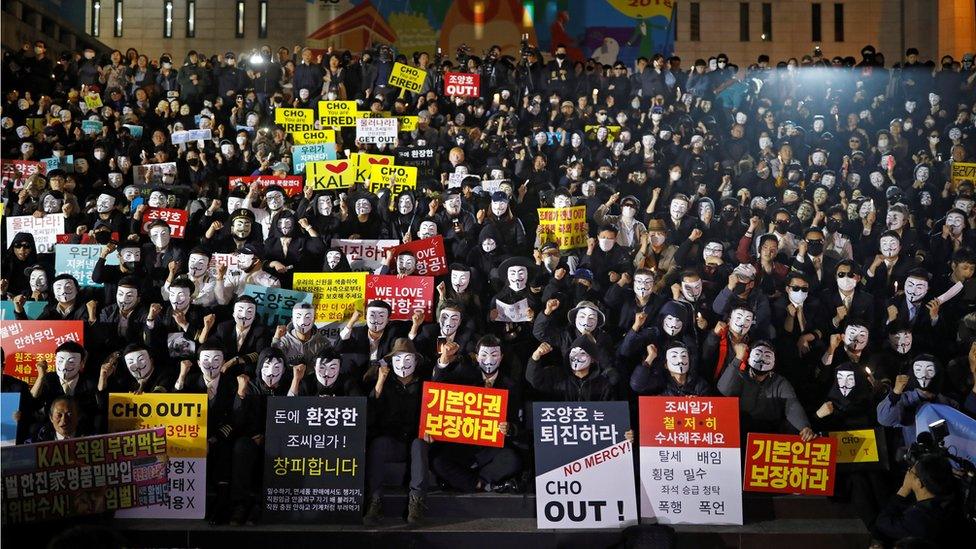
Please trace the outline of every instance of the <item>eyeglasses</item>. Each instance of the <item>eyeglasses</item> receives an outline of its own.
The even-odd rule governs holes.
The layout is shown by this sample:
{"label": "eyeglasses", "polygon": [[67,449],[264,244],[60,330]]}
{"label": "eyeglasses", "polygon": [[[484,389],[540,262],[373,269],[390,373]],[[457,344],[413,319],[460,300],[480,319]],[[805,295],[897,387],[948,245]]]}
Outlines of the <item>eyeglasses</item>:
{"label": "eyeglasses", "polygon": [[856,274],[852,272],[848,271],[849,272],[837,272],[836,275],[838,279],[843,278],[855,278]]}
{"label": "eyeglasses", "polygon": [[809,288],[804,286],[799,286],[793,285],[795,286],[789,286],[790,289],[797,292],[807,293],[809,290]]}
{"label": "eyeglasses", "polygon": [[16,249],[29,249],[30,245],[29,244],[24,242],[19,242],[21,243],[17,243],[13,244],[13,248]]}

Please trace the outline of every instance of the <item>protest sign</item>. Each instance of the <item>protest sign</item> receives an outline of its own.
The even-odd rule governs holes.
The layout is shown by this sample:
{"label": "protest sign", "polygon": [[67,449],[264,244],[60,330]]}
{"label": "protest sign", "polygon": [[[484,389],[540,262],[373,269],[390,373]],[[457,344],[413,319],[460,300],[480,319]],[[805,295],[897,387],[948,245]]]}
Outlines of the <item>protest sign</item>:
{"label": "protest sign", "polygon": [[49,173],[56,169],[60,169],[66,172],[70,173],[74,171],[74,155],[68,155],[63,157],[53,156],[54,157],[45,158],[40,160],[45,166],[46,172]]}
{"label": "protest sign", "polygon": [[398,122],[398,132],[411,132],[417,129],[417,126],[419,118],[418,116],[397,116],[395,117]]}
{"label": "protest sign", "polygon": [[533,407],[533,422],[535,433],[536,507],[538,528],[568,529],[591,528],[621,528],[637,523],[637,504],[635,491],[633,447],[624,434],[631,428],[627,402],[534,402]]}
{"label": "protest sign", "polygon": [[336,160],[336,143],[320,143],[322,144],[300,145],[296,145],[292,147],[292,156],[293,174],[305,174],[305,166],[307,163],[325,160]]}
{"label": "protest sign", "polygon": [[962,412],[948,405],[943,404],[925,403],[920,406],[916,413],[915,423],[916,433],[930,432],[932,424],[941,420],[945,420],[945,424],[948,429],[948,433],[945,437],[944,442],[947,448],[950,448],[953,455],[961,457],[972,462],[976,462],[976,420]]}
{"label": "protest sign", "polygon": [[306,173],[305,184],[315,191],[326,190],[339,190],[351,187],[355,182],[355,164],[350,160],[343,159],[313,162],[306,164]]}
{"label": "protest sign", "polygon": [[354,311],[364,312],[364,302],[366,282],[366,273],[295,273],[293,279],[293,287],[297,290],[308,293],[313,295],[316,312],[315,319],[316,323],[324,323],[341,322],[349,319]]}
{"label": "protest sign", "polygon": [[123,127],[128,128],[131,136],[137,139],[142,137],[144,128],[141,125],[123,124]]}
{"label": "protest sign", "polygon": [[508,391],[503,389],[492,389],[480,387],[430,382],[424,382],[419,431],[418,435],[421,439],[428,434],[433,440],[496,447],[503,447],[505,437],[499,429],[499,424],[507,421]]}
{"label": "protest sign", "polygon": [[325,129],[323,130],[318,130],[298,131],[292,133],[293,140],[296,145],[314,144],[331,143],[335,143],[335,131],[331,129]]}
{"label": "protest sign", "polygon": [[344,253],[352,271],[366,271],[377,273],[382,269],[385,259],[385,251],[400,244],[399,240],[388,239],[378,240],[344,239],[332,239],[330,247],[339,248]]}
{"label": "protest sign", "polygon": [[539,227],[544,234],[544,242],[553,242],[558,244],[560,250],[568,250],[587,246],[586,206],[576,206],[563,208],[538,208]]}
{"label": "protest sign", "polygon": [[873,429],[863,429],[829,432],[828,436],[834,438],[837,444],[837,466],[840,471],[883,469],[888,469],[887,449],[883,428],[878,427]]}
{"label": "protest sign", "polygon": [[315,118],[315,113],[313,109],[309,108],[288,108],[276,107],[274,119],[275,123],[283,128],[286,133],[300,132],[309,131],[313,129]]}
{"label": "protest sign", "polygon": [[743,518],[738,399],[733,397],[639,397],[641,517],[654,519],[661,524],[743,524]]}
{"label": "protest sign", "polygon": [[266,421],[264,479],[264,519],[269,522],[308,523],[321,524],[342,522],[361,523],[364,500],[366,425],[366,397],[272,397],[268,397]]}
{"label": "protest sign", "polygon": [[951,164],[951,187],[954,192],[958,187],[958,185],[966,181],[976,185],[976,162],[953,162]]}
{"label": "protest sign", "polygon": [[362,143],[375,144],[393,144],[396,138],[398,123],[397,119],[393,118],[358,118],[356,126],[356,139]]}
{"label": "protest sign", "polygon": [[84,134],[89,135],[94,135],[99,134],[103,131],[104,123],[98,120],[94,120],[84,119],[81,126]]}
{"label": "protest sign", "polygon": [[4,392],[0,394],[0,447],[5,446],[10,446],[16,444],[18,423],[14,418],[15,414],[20,411],[20,393],[14,392]]}
{"label": "protest sign", "polygon": [[528,299],[523,299],[511,304],[495,300],[497,315],[494,321],[499,322],[530,322]]}
{"label": "protest sign", "polygon": [[65,232],[65,218],[63,213],[47,214],[42,217],[35,217],[31,215],[6,217],[7,235],[6,243],[8,250],[15,236],[20,232],[32,234],[37,254],[54,253],[57,235]]}
{"label": "protest sign", "polygon": [[18,192],[22,190],[28,178],[33,175],[38,174],[43,175],[46,171],[46,165],[40,161],[13,160],[3,159],[0,163],[2,167],[2,188],[9,188],[12,180],[12,190]]}
{"label": "protest sign", "polygon": [[319,101],[318,106],[318,116],[322,126],[331,127],[352,127],[356,126],[358,107],[356,101]]}
{"label": "protest sign", "polygon": [[481,192],[488,195],[501,190],[501,183],[506,182],[511,183],[511,181],[506,179],[495,179],[493,180],[484,180],[480,182]]}
{"label": "protest sign", "polygon": [[90,92],[84,96],[84,101],[86,105],[89,109],[94,109],[101,108],[103,105],[102,100],[99,94],[95,92]]}
{"label": "protest sign", "polygon": [[453,189],[460,188],[465,177],[466,177],[470,174],[463,170],[456,170],[448,174],[447,189]]}
{"label": "protest sign", "polygon": [[473,97],[478,97],[480,94],[480,75],[476,74],[448,72],[444,72],[444,94],[448,96]]}
{"label": "protest sign", "polygon": [[804,443],[798,435],[787,435],[760,433],[748,433],[744,479],[744,490],[749,491],[826,496],[833,495],[837,454],[836,439],[829,437],[820,437]]}
{"label": "protest sign", "polygon": [[[433,147],[407,146],[402,146],[396,148],[395,155],[395,165],[410,166],[418,168],[418,177],[428,179],[435,177],[436,163],[435,151]],[[404,129],[401,124],[401,131]]]}
{"label": "protest sign", "polygon": [[405,190],[412,189],[416,189],[417,183],[417,168],[406,166],[379,165],[373,167],[370,177],[369,191],[377,195],[381,189],[388,188],[392,196],[396,196]]}
{"label": "protest sign", "polygon": [[186,210],[171,208],[166,208],[148,207],[143,213],[141,225],[141,234],[148,234],[148,226],[154,221],[158,219],[164,220],[171,229],[171,238],[182,239],[185,234],[185,230],[188,220],[188,213]]}
{"label": "protest sign", "polygon": [[167,441],[164,428],[68,439],[43,443],[3,447],[0,451],[0,468],[2,476],[2,521],[5,526],[95,514],[157,504],[164,500],[168,487],[166,472]]}
{"label": "protest sign", "polygon": [[390,74],[388,84],[415,93],[420,93],[427,74],[424,70],[397,62],[395,62]]}
{"label": "protest sign", "polygon": [[[80,286],[101,288],[103,284],[93,282],[91,276],[94,268],[99,258],[103,246],[96,244],[83,245],[79,244],[55,244],[55,272],[70,274],[76,278]],[[114,258],[114,264],[118,265],[118,255],[113,253],[106,260],[106,264],[110,264],[109,258]]]}
{"label": "protest sign", "polygon": [[246,191],[251,186],[256,186],[259,193],[262,193],[269,186],[276,185],[281,187],[287,197],[293,197],[301,194],[303,187],[303,178],[300,176],[286,176],[282,177],[270,176],[228,176],[228,191],[232,191],[242,187]]}
{"label": "protest sign", "polygon": [[[26,301],[24,304],[24,311],[28,319],[35,320],[39,317],[48,303],[47,301]],[[15,315],[13,301],[4,300],[0,302],[0,319],[5,320],[15,320]]]}
{"label": "protest sign", "polygon": [[114,432],[161,428],[165,429],[168,460],[167,471],[169,486],[168,494],[159,504],[117,513],[116,518],[203,519],[206,511],[207,423],[208,405],[207,394],[147,394],[113,393],[109,395],[108,414],[108,430]]}
{"label": "protest sign", "polygon": [[312,303],[312,294],[305,292],[247,284],[243,294],[254,298],[257,304],[256,311],[265,324],[275,326],[288,324],[291,320],[292,310],[297,303]]}
{"label": "protest sign", "polygon": [[192,142],[201,140],[206,141],[212,139],[212,130],[208,128],[206,129],[202,129],[184,130],[173,132],[171,137],[171,141],[174,145]]}
{"label": "protest sign", "polygon": [[[170,187],[174,184],[177,173],[176,162],[159,163],[145,164],[134,166],[133,173],[133,183],[137,185]],[[168,182],[164,181],[164,176],[174,178]],[[147,188],[146,191],[151,190]]]}
{"label": "protest sign", "polygon": [[392,248],[394,257],[404,252],[411,252],[416,259],[416,274],[428,276],[439,276],[448,273],[443,236],[437,235],[425,239],[415,240]]}
{"label": "protest sign", "polygon": [[37,320],[2,320],[0,324],[0,340],[5,356],[3,373],[32,384],[37,377],[36,366],[37,360],[46,360],[49,371],[53,371],[55,364],[54,356],[56,348],[69,339],[84,345],[84,322],[80,320],[41,321]]}
{"label": "protest sign", "polygon": [[406,276],[401,278],[396,275],[368,275],[366,280],[365,303],[377,299],[387,302],[391,307],[389,320],[410,320],[415,310],[423,310],[425,314],[425,321],[432,321],[434,278],[429,276]]}
{"label": "protest sign", "polygon": [[226,273],[229,276],[240,276],[242,272],[238,264],[238,254],[234,253],[213,253],[211,256],[211,260],[208,266],[208,270],[212,276],[216,276],[219,265],[228,267]]}

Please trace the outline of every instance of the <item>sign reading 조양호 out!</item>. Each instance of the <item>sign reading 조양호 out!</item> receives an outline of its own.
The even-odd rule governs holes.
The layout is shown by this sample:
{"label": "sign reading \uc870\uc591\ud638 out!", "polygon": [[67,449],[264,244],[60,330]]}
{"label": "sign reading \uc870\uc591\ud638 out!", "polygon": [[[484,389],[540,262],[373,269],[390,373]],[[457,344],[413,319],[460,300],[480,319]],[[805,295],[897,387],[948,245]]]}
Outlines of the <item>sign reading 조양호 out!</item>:
{"label": "sign reading \uc870\uc591\ud638 out!", "polygon": [[798,435],[786,435],[762,433],[748,433],[744,478],[744,490],[748,491],[827,496],[833,495],[837,457],[837,441],[831,437],[820,437],[804,443]]}
{"label": "sign reading \uc870\uc591\ud638 out!", "polygon": [[115,516],[124,518],[203,519],[206,511],[207,425],[208,402],[206,393],[148,394],[111,393],[109,397],[108,414],[108,429],[113,432],[160,427],[165,428],[167,444],[169,490],[167,496],[158,504],[122,512]]}
{"label": "sign reading \uc870\uc591\ud638 out!", "polygon": [[167,477],[167,443],[165,429],[160,428],[5,447],[0,450],[0,458],[2,522],[4,526],[61,519],[158,504],[163,501],[169,488]]}
{"label": "sign reading \uc870\uc591\ud638 out!", "polygon": [[316,310],[315,317],[316,323],[328,323],[341,322],[349,319],[355,310],[364,313],[364,299],[367,274],[363,272],[345,273],[294,273],[293,287],[298,290],[312,295]]}
{"label": "sign reading \uc870\uc591\ud638 out!", "polygon": [[556,242],[561,250],[566,250],[585,247],[587,243],[587,233],[586,210],[585,206],[576,206],[563,208],[538,208],[539,226],[544,235],[547,242]]}
{"label": "sign reading \uc870\uc591\ud638 out!", "polygon": [[733,397],[639,397],[640,451],[641,517],[654,519],[662,524],[743,524],[739,437],[739,414],[738,399]]}
{"label": "sign reading \uc870\uc591\ud638 out!", "polygon": [[415,93],[420,93],[427,74],[424,70],[396,62],[391,71],[388,84]]}
{"label": "sign reading \uc870\uc591\ud638 out!", "polygon": [[265,442],[264,485],[264,518],[270,522],[308,523],[361,522],[364,499],[366,425],[366,397],[268,397]]}
{"label": "sign reading \uc870\uc591\ud638 out!", "polygon": [[444,75],[444,94],[449,96],[472,97],[478,97],[480,93],[480,75],[476,74],[446,72]]}
{"label": "sign reading \uc870\uc591\ud638 out!", "polygon": [[622,528],[637,523],[637,505],[635,490],[632,443],[624,436],[630,428],[627,402],[534,402],[533,407],[533,423],[535,432],[536,508],[538,529]]}
{"label": "sign reading \uc870\uc591\ud638 out!", "polygon": [[508,390],[430,382],[424,382],[418,435],[421,439],[428,434],[433,440],[496,447],[503,447],[505,437],[499,429],[499,424],[506,421],[508,398]]}

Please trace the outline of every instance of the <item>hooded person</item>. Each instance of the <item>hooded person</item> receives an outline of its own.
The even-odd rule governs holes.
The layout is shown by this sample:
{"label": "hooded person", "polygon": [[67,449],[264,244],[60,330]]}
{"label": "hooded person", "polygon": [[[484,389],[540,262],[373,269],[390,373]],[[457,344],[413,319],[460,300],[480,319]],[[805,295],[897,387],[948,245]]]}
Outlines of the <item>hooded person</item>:
{"label": "hooded person", "polygon": [[272,217],[271,235],[265,240],[263,248],[263,258],[267,265],[287,287],[291,287],[292,273],[296,271],[308,271],[321,265],[318,260],[327,246],[306,218],[299,219],[291,210],[285,210]]}
{"label": "hooded person", "polygon": [[511,199],[505,191],[497,191],[491,194],[491,201],[485,215],[485,223],[493,226],[497,229],[499,239],[497,243],[503,249],[513,253],[524,251],[530,243],[527,238],[525,228],[521,220],[512,209]]}
{"label": "hooded person", "polygon": [[4,255],[0,270],[2,270],[2,278],[7,281],[7,293],[13,295],[26,293],[29,289],[29,279],[25,269],[39,263],[36,245],[32,234],[25,232],[18,232],[13,237],[10,245]]}
{"label": "hooded person", "polygon": [[705,396],[713,393],[713,389],[707,381],[697,375],[697,368],[693,361],[691,349],[681,341],[673,340],[663,347],[664,351],[659,357],[658,346],[651,344],[646,345],[646,357],[633,371],[630,378],[630,386],[634,393],[644,396]]}
{"label": "hooded person", "polygon": [[291,366],[306,362],[306,358],[311,349],[318,349],[327,343],[326,334],[315,327],[315,307],[309,303],[296,303],[292,309],[290,321],[285,325],[277,326],[271,341],[272,346],[282,350],[286,357],[287,363]]}
{"label": "hooded person", "polygon": [[[382,238],[397,240],[401,242],[408,242],[408,237],[412,237],[417,234],[423,214],[420,210],[420,204],[414,192],[408,189],[398,194],[392,201],[393,210],[387,213],[382,233]],[[380,208],[383,213],[388,211],[383,207],[385,200],[380,199]]]}
{"label": "hooded person", "polygon": [[227,363],[225,370],[225,374],[236,376],[243,373],[254,379],[258,356],[261,351],[269,348],[271,334],[266,326],[262,322],[257,313],[257,303],[252,296],[245,295],[237,298],[233,301],[231,308],[231,318],[217,324],[208,335],[221,343]]}
{"label": "hooded person", "polygon": [[311,227],[322,237],[325,242],[329,242],[339,232],[340,220],[336,205],[336,197],[330,192],[316,191],[308,202],[299,207],[297,211],[299,216],[309,220]]}
{"label": "hooded person", "polygon": [[[91,276],[92,281],[103,286],[104,304],[110,304],[115,302],[117,285],[120,279],[126,276],[133,276],[139,281],[141,294],[145,296],[152,295],[154,287],[152,279],[143,260],[145,251],[138,241],[124,240],[117,244],[110,242],[103,246],[95,263]],[[109,264],[108,260],[114,250],[117,258],[117,264]],[[167,271],[175,276],[173,266],[180,266],[175,263],[173,265],[167,264]]]}
{"label": "hooded person", "polygon": [[617,400],[622,390],[616,370],[606,367],[599,362],[600,351],[595,340],[590,335],[583,335],[574,339],[568,346],[567,356],[563,357],[556,347],[546,342],[541,343],[532,353],[526,369],[526,379],[531,387],[542,394],[543,398],[571,402],[587,402]]}
{"label": "hooded person", "polygon": [[384,225],[382,215],[379,211],[378,200],[376,196],[370,193],[361,192],[348,195],[344,202],[340,200],[340,217],[342,221],[338,232],[343,238],[380,239],[384,230]]}
{"label": "hooded person", "polygon": [[485,224],[478,234],[477,246],[472,246],[466,257],[466,264],[470,266],[477,271],[482,279],[487,280],[494,276],[495,271],[503,261],[509,257],[510,251],[504,247],[500,234],[495,225]]}
{"label": "hooded person", "polygon": [[[657,349],[664,349],[673,344],[680,344],[689,350],[691,363],[697,365],[699,358],[699,353],[695,331],[695,321],[689,308],[675,300],[665,303],[658,312],[652,325],[642,329],[628,331],[618,349],[619,355],[634,360],[646,351],[648,344],[654,344]],[[635,319],[634,328],[640,319]]]}
{"label": "hooded person", "polygon": [[[607,288],[603,301],[611,313],[609,317],[617,319],[616,333],[625,333],[638,323],[637,315],[642,313],[644,319],[656,317],[658,311],[666,301],[665,296],[655,291],[656,279],[654,272],[648,269],[637,269],[633,274],[623,273],[618,281]],[[638,331],[644,326],[641,322]]]}
{"label": "hooded person", "polygon": [[321,272],[332,273],[353,272],[343,248],[333,246],[325,251],[323,264],[320,270]]}
{"label": "hooded person", "polygon": [[[37,403],[37,414],[43,416],[44,411],[48,410],[55,399],[67,396],[75,400],[83,412],[84,432],[91,432],[98,423],[99,410],[98,389],[94,376],[83,375],[89,354],[85,348],[76,342],[69,340],[57,346],[54,353],[54,363],[49,365],[42,358],[34,365],[38,374],[30,391],[30,395]],[[51,366],[51,371],[47,371],[46,366]]]}
{"label": "hooded person", "polygon": [[443,299],[438,304],[435,316],[435,322],[421,325],[415,322],[412,326],[408,337],[413,340],[423,356],[432,357],[440,355],[445,344],[450,343],[457,345],[456,355],[460,357],[469,355],[475,351],[474,346],[476,330],[476,325],[473,319],[465,312],[465,308],[460,302],[449,299]]}
{"label": "hooded person", "polygon": [[309,352],[307,358],[308,364],[307,368],[312,371],[306,373],[299,387],[299,396],[363,396],[363,392],[355,376],[342,372],[342,355],[333,347],[323,340],[320,349],[316,352]]}
{"label": "hooded person", "polygon": [[827,393],[826,399],[817,410],[815,422],[820,432],[873,428],[877,423],[873,386],[869,379],[864,366],[846,362],[835,367],[832,372],[834,379]]}
{"label": "hooded person", "polygon": [[[529,286],[536,278],[537,266],[535,262],[525,257],[515,256],[507,259],[499,265],[494,274],[494,285],[498,290],[487,302],[488,320],[493,331],[509,345],[516,345],[523,351],[528,351],[527,345],[531,344],[532,329],[529,324],[538,317],[541,307],[537,295],[538,290]],[[508,314],[521,315],[518,320],[506,320],[503,311],[499,307],[499,303],[506,305],[511,309]]]}
{"label": "hooded person", "polygon": [[239,207],[232,210],[226,226],[219,221],[213,221],[206,231],[201,244],[217,253],[235,253],[248,244],[254,244],[259,246],[264,239],[261,230],[255,227],[255,213],[249,209]]}
{"label": "hooded person", "polygon": [[533,328],[533,334],[536,340],[547,343],[560,352],[564,359],[568,358],[572,344],[582,336],[590,337],[596,344],[594,358],[604,369],[611,369],[615,366],[614,357],[611,351],[614,347],[614,340],[604,329],[606,322],[606,315],[598,304],[592,301],[580,301],[566,313],[566,326],[554,320],[554,314],[561,304],[559,298],[552,298],[547,301],[543,314],[537,315]]}
{"label": "hooded person", "polygon": [[[891,388],[877,406],[877,418],[880,425],[893,428],[901,427],[902,445],[908,445],[916,440],[915,420],[918,409],[926,403],[944,404],[959,409],[957,401],[943,394],[943,386],[947,379],[947,374],[941,361],[932,354],[919,354],[914,357],[908,369],[900,372]],[[976,412],[976,399],[967,398],[965,412],[970,415]]]}

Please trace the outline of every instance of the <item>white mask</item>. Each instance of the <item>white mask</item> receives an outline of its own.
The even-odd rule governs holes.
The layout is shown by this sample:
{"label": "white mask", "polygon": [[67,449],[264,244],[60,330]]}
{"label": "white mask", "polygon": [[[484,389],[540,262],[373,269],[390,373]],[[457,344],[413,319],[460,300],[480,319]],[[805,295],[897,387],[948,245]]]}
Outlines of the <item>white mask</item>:
{"label": "white mask", "polygon": [[239,302],[234,305],[233,312],[233,318],[238,326],[246,328],[250,327],[255,319],[256,307],[253,303],[243,302]]}
{"label": "white mask", "polygon": [[443,309],[439,316],[440,334],[443,336],[453,336],[457,331],[461,323],[461,312],[451,309]]}
{"label": "white mask", "polygon": [[77,287],[73,281],[65,279],[54,281],[53,288],[53,294],[58,303],[67,303],[74,300],[77,296]]}
{"label": "white mask", "polygon": [[770,372],[775,366],[775,354],[772,348],[764,345],[760,345],[751,349],[747,361],[749,367],[760,372]]}
{"label": "white mask", "polygon": [[570,197],[563,195],[559,195],[554,198],[554,202],[553,204],[555,208],[563,208],[570,207],[572,204]]}
{"label": "white mask", "polygon": [[634,277],[633,288],[635,293],[639,298],[643,299],[649,296],[653,292],[654,282],[654,277],[647,274],[639,274]]}
{"label": "white mask", "polygon": [[665,333],[670,336],[674,336],[681,332],[683,328],[683,322],[680,318],[670,315],[666,315],[662,322],[662,326]]}
{"label": "white mask", "polygon": [[372,208],[370,202],[366,199],[358,199],[355,203],[355,211],[357,215],[366,215],[370,213]]}
{"label": "white mask", "polygon": [[945,224],[950,228],[950,232],[954,235],[959,235],[963,230],[965,223],[964,217],[961,214],[953,212],[946,216]]}
{"label": "white mask", "polygon": [[599,313],[595,310],[589,307],[585,307],[578,310],[575,319],[575,328],[582,334],[589,334],[598,328],[599,320]]}
{"label": "white mask", "polygon": [[169,300],[174,310],[183,311],[187,309],[191,300],[190,292],[188,288],[180,287],[169,287]]}
{"label": "white mask", "polygon": [[31,291],[42,292],[48,290],[48,281],[46,272],[38,269],[30,272],[29,283]]}
{"label": "white mask", "polygon": [[485,253],[490,253],[496,249],[496,244],[495,240],[491,238],[488,238],[483,241],[481,245],[482,249]]}
{"label": "white mask", "polygon": [[600,249],[605,252],[609,252],[613,248],[615,243],[615,239],[611,238],[604,238],[602,237],[598,239],[598,244]]}
{"label": "white mask", "polygon": [[922,301],[922,300],[928,292],[929,284],[927,280],[911,277],[905,279],[904,290],[906,297],[910,303],[917,304]]}
{"label": "white mask", "polygon": [[913,365],[913,373],[919,385],[922,389],[926,389],[929,385],[936,374],[935,362],[923,360],[918,360]]}
{"label": "white mask", "polygon": [[326,253],[326,258],[327,262],[330,269],[335,269],[341,260],[341,252],[333,250]]}
{"label": "white mask", "polygon": [[340,371],[340,359],[327,359],[317,358],[315,361],[315,375],[318,382],[324,386],[329,387],[333,385],[337,379]]}
{"label": "white mask", "polygon": [[198,366],[206,380],[212,380],[216,378],[220,375],[220,370],[224,363],[223,352],[218,350],[202,350],[199,355],[198,362]]}
{"label": "white mask", "polygon": [[898,239],[891,236],[885,236],[880,239],[879,248],[882,255],[887,258],[894,258],[900,253],[900,243]]}
{"label": "white mask", "polygon": [[663,232],[648,232],[650,242],[652,246],[659,247],[664,245],[666,238],[666,236]]}
{"label": "white mask", "polygon": [[884,176],[879,172],[871,172],[869,176],[870,181],[873,186],[880,189],[884,182]]}
{"label": "white mask", "polygon": [[168,246],[171,236],[169,227],[156,226],[150,230],[150,239],[157,249],[162,249]]}
{"label": "white mask", "polygon": [[886,225],[889,230],[899,230],[904,226],[905,222],[905,216],[901,212],[895,211],[888,211],[886,217]]}
{"label": "white mask", "polygon": [[862,351],[866,346],[868,342],[868,331],[865,327],[854,325],[850,325],[846,327],[843,337],[844,345],[855,351]]}
{"label": "white mask", "polygon": [[894,350],[899,354],[907,354],[911,349],[913,342],[913,334],[911,331],[903,330],[890,335],[889,338],[889,342]]}
{"label": "white mask", "polygon": [[688,203],[683,200],[673,200],[670,205],[669,211],[672,219],[679,220],[683,219],[688,209]]}
{"label": "white mask", "polygon": [[373,332],[379,332],[385,329],[389,320],[389,310],[383,307],[367,307],[366,312],[366,325],[369,330]]}
{"label": "white mask", "polygon": [[296,306],[296,307],[292,309],[291,318],[292,324],[296,330],[303,334],[310,332],[314,325],[315,317],[315,312],[314,308],[300,308]]}
{"label": "white mask", "polygon": [[790,303],[797,307],[801,306],[806,300],[809,294],[809,291],[796,291],[788,288],[787,292]]}
{"label": "white mask", "polygon": [[261,366],[260,372],[262,381],[269,387],[275,387],[280,381],[284,373],[284,363],[281,359],[274,357],[265,360]]}
{"label": "white mask", "polygon": [[422,239],[430,238],[437,235],[437,228],[436,224],[432,221],[422,221],[418,229],[418,238]]}
{"label": "white mask", "polygon": [[507,273],[507,277],[509,288],[515,292],[519,292],[526,289],[528,272],[526,267],[520,266],[513,266],[508,268]]}
{"label": "white mask", "polygon": [[569,360],[572,371],[576,372],[588,369],[592,363],[592,359],[588,353],[583,349],[579,347],[574,347],[569,354]]}
{"label": "white mask", "polygon": [[124,311],[128,311],[134,307],[138,301],[138,289],[124,286],[118,286],[116,294],[116,299],[120,309]]}
{"label": "white mask", "polygon": [[837,283],[838,287],[841,291],[848,292],[853,291],[857,284],[857,280],[855,278],[847,277],[843,277],[837,278]]}
{"label": "white mask", "polygon": [[772,146],[772,140],[768,137],[759,137],[759,145],[760,149],[764,149],[771,148]]}
{"label": "white mask", "polygon": [[504,201],[491,201],[491,207],[492,213],[496,216],[500,217],[504,215],[508,210],[508,203]]}
{"label": "white mask", "polygon": [[690,358],[688,350],[682,347],[674,347],[667,350],[665,354],[665,363],[668,371],[675,374],[686,374],[690,369]]}
{"label": "white mask", "polygon": [[273,211],[277,211],[281,209],[284,205],[284,195],[279,191],[271,191],[266,194],[266,202],[269,210]]}
{"label": "white mask", "polygon": [[398,210],[401,215],[405,215],[409,214],[413,211],[414,207],[413,199],[408,195],[403,196],[399,197],[398,204]]}
{"label": "white mask", "polygon": [[97,197],[96,203],[96,213],[107,213],[111,211],[114,207],[116,200],[114,197],[106,194],[102,194]]}
{"label": "white mask", "polygon": [[391,357],[392,367],[395,374],[400,377],[403,378],[410,376],[415,371],[416,365],[416,356],[412,353],[405,353],[396,353]]}
{"label": "white mask", "polygon": [[126,354],[124,358],[127,368],[132,376],[137,380],[141,381],[146,379],[152,374],[153,366],[149,353],[145,350],[140,350]]}
{"label": "white mask", "polygon": [[333,208],[331,198],[328,196],[321,196],[317,198],[316,206],[318,214],[324,216],[331,216]]}
{"label": "white mask", "polygon": [[482,346],[478,348],[477,361],[479,368],[487,375],[493,374],[500,366],[502,359],[502,354],[501,347],[497,346]]}
{"label": "white mask", "polygon": [[466,290],[470,282],[470,272],[462,271],[455,271],[457,270],[451,272],[451,282],[452,286],[457,293],[461,293]]}
{"label": "white mask", "polygon": [[64,351],[56,352],[55,359],[55,370],[59,379],[63,383],[70,381],[77,378],[81,370],[82,364],[82,355],[79,353]]}
{"label": "white mask", "polygon": [[850,395],[856,384],[856,380],[854,372],[850,370],[838,370],[836,373],[836,379],[838,387],[842,395],[846,397]]}
{"label": "white mask", "polygon": [[694,282],[681,282],[681,295],[688,301],[693,302],[698,300],[702,294],[703,284],[701,280],[698,280]]}
{"label": "white mask", "polygon": [[751,327],[754,321],[754,314],[753,312],[741,309],[736,309],[731,312],[729,323],[729,327],[732,332],[741,335],[747,333]]}
{"label": "white mask", "polygon": [[188,259],[188,273],[191,278],[201,278],[206,272],[209,265],[209,257],[203,254],[191,253]]}
{"label": "white mask", "polygon": [[401,274],[408,275],[413,274],[416,268],[416,258],[411,255],[401,255],[397,257],[397,274]]}
{"label": "white mask", "polygon": [[713,259],[720,260],[722,256],[724,250],[723,246],[719,243],[712,242],[706,245],[703,250],[703,258],[707,264],[709,259]]}

